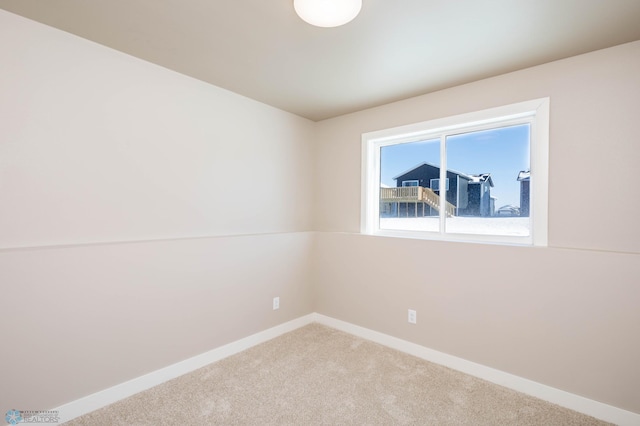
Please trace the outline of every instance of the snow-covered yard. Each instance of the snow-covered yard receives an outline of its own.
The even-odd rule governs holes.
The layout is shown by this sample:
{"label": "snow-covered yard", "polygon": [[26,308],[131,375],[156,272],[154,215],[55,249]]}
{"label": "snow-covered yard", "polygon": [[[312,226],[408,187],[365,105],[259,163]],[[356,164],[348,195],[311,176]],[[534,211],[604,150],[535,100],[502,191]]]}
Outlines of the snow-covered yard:
{"label": "snow-covered yard", "polygon": [[[530,233],[530,218],[526,217],[453,217],[447,219],[446,226],[447,232],[467,234],[501,235],[516,236],[528,236]],[[380,218],[380,229],[427,231],[438,232],[439,228],[439,217],[423,217],[413,218]]]}

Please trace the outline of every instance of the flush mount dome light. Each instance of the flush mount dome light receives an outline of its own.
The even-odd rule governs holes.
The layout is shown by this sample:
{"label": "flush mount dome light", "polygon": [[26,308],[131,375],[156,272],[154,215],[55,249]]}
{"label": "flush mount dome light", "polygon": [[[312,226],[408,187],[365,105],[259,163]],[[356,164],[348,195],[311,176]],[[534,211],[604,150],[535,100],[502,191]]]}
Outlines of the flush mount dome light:
{"label": "flush mount dome light", "polygon": [[303,20],[312,25],[322,27],[334,27],[346,24],[355,18],[360,12],[362,5],[362,0],[294,0],[294,7],[296,12]]}

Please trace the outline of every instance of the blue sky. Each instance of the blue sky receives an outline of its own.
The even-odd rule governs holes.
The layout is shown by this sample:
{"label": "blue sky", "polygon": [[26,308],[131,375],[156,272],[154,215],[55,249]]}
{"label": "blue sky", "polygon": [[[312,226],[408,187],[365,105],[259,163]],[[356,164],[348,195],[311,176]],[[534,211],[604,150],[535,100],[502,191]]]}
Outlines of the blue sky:
{"label": "blue sky", "polygon": [[[470,175],[490,172],[495,186],[492,190],[492,196],[497,197],[496,208],[508,204],[519,206],[520,185],[516,178],[521,170],[528,170],[530,162],[529,149],[530,126],[525,124],[477,132],[466,133],[447,137],[447,165],[448,169]],[[440,165],[439,140],[434,140],[388,146],[381,149],[381,183],[391,186],[397,186],[393,178],[417,165],[426,162],[436,165]]]}

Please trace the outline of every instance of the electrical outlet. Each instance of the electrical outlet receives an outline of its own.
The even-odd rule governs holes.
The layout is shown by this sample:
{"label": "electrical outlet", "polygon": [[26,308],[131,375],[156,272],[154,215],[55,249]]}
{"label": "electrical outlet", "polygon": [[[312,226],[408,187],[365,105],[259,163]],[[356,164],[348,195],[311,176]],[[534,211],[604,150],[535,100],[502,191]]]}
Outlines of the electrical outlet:
{"label": "electrical outlet", "polygon": [[279,297],[274,297],[273,300],[273,310],[275,310],[279,309],[280,301]]}
{"label": "electrical outlet", "polygon": [[417,314],[415,310],[408,309],[408,322],[412,324],[416,324],[417,322]]}

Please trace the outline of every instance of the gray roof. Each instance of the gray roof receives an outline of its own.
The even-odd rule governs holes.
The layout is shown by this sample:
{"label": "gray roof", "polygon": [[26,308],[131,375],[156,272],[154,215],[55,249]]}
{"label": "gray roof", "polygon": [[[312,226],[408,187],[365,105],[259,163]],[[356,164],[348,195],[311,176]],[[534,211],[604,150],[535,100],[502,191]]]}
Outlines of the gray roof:
{"label": "gray roof", "polygon": [[[426,165],[434,167],[439,169],[440,167],[436,165],[427,162],[423,162],[413,167],[394,177],[393,179],[396,180],[400,177],[424,165]],[[466,179],[471,180],[472,180],[472,177],[464,173],[449,169],[447,171],[461,176]]]}

